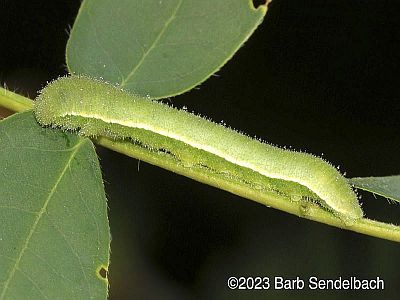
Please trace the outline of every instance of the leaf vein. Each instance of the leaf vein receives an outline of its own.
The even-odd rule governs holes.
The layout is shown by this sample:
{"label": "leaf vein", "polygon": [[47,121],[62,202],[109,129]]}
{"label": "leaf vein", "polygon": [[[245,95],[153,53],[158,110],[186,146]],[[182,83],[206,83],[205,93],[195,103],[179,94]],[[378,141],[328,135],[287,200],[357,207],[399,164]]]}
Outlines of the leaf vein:
{"label": "leaf vein", "polygon": [[166,31],[169,26],[175,18],[182,4],[183,0],[180,0],[175,8],[174,12],[172,14],[168,19],[164,25],[164,26],[153,42],[151,46],[148,49],[143,55],[139,62],[133,68],[131,72],[127,75],[125,79],[124,78],[119,86],[124,87],[129,80],[136,72],[144,62],[149,54],[153,51],[152,50],[156,48],[158,43]]}
{"label": "leaf vein", "polygon": [[75,149],[71,154],[71,155],[56,181],[48,196],[44,202],[43,205],[34,221],[28,234],[23,244],[20,252],[13,266],[10,271],[3,287],[3,289],[0,295],[0,300],[4,299],[9,286],[16,272],[19,268],[19,264],[27,249],[30,241],[39,223],[47,208],[47,207],[51,200],[58,186],[65,174],[77,152],[80,147],[85,140],[80,142],[74,147]]}

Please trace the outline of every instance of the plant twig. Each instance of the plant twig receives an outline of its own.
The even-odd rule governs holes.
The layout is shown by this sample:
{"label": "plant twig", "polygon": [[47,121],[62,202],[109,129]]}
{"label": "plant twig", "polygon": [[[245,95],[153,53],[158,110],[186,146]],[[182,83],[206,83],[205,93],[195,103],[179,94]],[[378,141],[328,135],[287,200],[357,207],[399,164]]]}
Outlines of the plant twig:
{"label": "plant twig", "polygon": [[33,108],[33,101],[30,99],[18,94],[1,87],[0,88],[0,105],[5,108],[10,109],[8,110],[19,112],[31,109]]}
{"label": "plant twig", "polygon": [[[93,140],[97,144],[117,152],[127,155],[185,176],[195,180],[218,188],[265,205],[271,207],[308,219],[340,228],[376,237],[393,241],[400,242],[400,226],[398,226],[365,218],[360,219],[350,226],[344,224],[342,220],[335,216],[330,212],[323,209],[316,204],[290,201],[282,196],[265,190],[252,187],[248,184],[235,181],[214,173],[206,173],[202,170],[194,168],[188,168],[173,161],[170,158],[152,153],[142,147],[129,142],[109,139],[105,137],[99,137]],[[33,108],[33,101],[27,98],[0,87],[0,105],[13,111],[19,112],[31,109]]]}

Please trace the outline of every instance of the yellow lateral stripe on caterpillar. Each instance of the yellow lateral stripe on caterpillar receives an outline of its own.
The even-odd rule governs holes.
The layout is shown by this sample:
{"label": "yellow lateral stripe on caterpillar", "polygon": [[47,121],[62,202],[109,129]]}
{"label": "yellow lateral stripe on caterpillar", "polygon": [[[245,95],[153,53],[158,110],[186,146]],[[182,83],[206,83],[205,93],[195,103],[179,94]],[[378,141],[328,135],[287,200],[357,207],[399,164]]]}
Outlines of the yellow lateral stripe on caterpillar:
{"label": "yellow lateral stripe on caterpillar", "polygon": [[[350,223],[362,217],[363,214],[356,195],[344,177],[332,166],[322,159],[309,154],[284,149],[264,143],[185,111],[176,109],[167,105],[128,93],[110,84],[83,76],[73,76],[59,78],[44,88],[36,100],[34,109],[37,120],[43,125],[50,125],[75,130],[79,129],[81,134],[92,136],[102,135],[114,138],[131,138],[151,148],[162,148],[179,157],[184,157],[186,164],[191,165],[190,150],[200,150],[235,165],[252,170],[266,177],[297,183],[306,187],[318,196],[322,205],[332,211],[344,221]],[[198,163],[202,157],[193,157],[193,164]],[[215,169],[221,168],[221,162]]]}

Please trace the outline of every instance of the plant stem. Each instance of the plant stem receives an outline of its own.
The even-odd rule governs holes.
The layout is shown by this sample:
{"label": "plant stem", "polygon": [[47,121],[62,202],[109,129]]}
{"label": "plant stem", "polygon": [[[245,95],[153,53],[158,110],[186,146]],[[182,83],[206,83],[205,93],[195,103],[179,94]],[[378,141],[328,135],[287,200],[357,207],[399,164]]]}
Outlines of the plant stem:
{"label": "plant stem", "polygon": [[[364,218],[360,219],[350,226],[345,224],[339,218],[315,204],[309,202],[305,203],[300,201],[290,201],[282,196],[273,192],[260,188],[258,189],[251,186],[247,183],[239,182],[216,173],[206,172],[199,167],[188,167],[180,164],[172,158],[157,152],[152,152],[147,149],[126,141],[114,140],[104,137],[99,137],[93,140],[97,144],[126,155],[166,169],[176,173],[193,179],[200,182],[213,186],[231,193],[286,212],[292,214],[315,221],[348,230],[384,239],[400,242],[400,226],[397,226]],[[33,108],[33,101],[22,96],[2,88],[0,88],[0,105],[14,111],[18,112],[31,109]]]}
{"label": "plant stem", "polygon": [[30,99],[3,88],[1,86],[0,89],[0,105],[12,111],[20,112],[23,111],[28,110],[33,108],[33,101]]}

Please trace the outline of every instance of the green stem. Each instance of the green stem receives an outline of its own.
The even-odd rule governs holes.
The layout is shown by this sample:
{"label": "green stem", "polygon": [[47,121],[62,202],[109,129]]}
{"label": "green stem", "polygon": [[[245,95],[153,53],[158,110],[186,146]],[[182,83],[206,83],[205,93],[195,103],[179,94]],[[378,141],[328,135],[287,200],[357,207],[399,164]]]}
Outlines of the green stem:
{"label": "green stem", "polygon": [[[290,201],[281,195],[266,190],[262,188],[258,189],[251,186],[247,183],[239,182],[237,180],[228,178],[220,174],[205,171],[199,167],[186,167],[168,156],[157,152],[150,152],[149,150],[129,142],[114,140],[104,137],[99,137],[93,141],[97,144],[126,155],[152,164],[193,179],[200,182],[213,186],[231,193],[286,212],[308,219],[340,228],[384,239],[400,242],[400,226],[397,226],[364,218],[349,226],[331,213],[321,208],[316,204]],[[0,87],[0,105],[17,112],[32,109],[34,101],[4,89]]]}
{"label": "green stem", "polygon": [[193,179],[200,182],[213,186],[231,193],[280,210],[308,219],[340,228],[384,239],[400,242],[400,226],[385,223],[364,218],[349,226],[330,212],[320,208],[320,206],[308,202],[306,206],[301,202],[290,201],[286,198],[278,194],[261,189],[256,189],[248,184],[239,182],[211,172],[207,173],[203,169],[192,167],[188,168],[183,165],[177,164],[175,160],[165,155],[152,153],[142,147],[133,144],[129,142],[117,141],[104,137],[100,137],[94,140],[96,144],[101,145],[109,149],[163,168],[176,173]]}
{"label": "green stem", "polygon": [[33,108],[33,101],[30,99],[10,91],[1,87],[0,88],[0,105],[12,111],[20,112],[23,111],[28,110]]}

